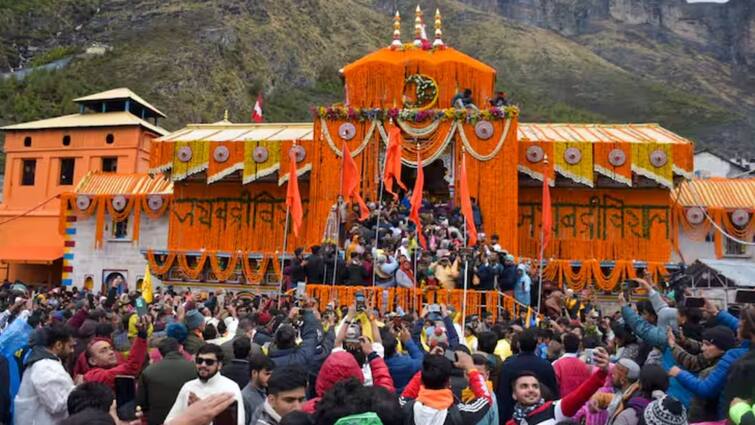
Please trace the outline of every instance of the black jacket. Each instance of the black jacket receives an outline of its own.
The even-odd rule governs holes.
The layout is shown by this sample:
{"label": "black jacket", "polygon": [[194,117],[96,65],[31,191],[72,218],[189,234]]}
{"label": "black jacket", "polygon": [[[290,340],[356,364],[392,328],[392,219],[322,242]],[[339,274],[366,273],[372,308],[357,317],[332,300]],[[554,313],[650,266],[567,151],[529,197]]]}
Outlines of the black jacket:
{"label": "black jacket", "polygon": [[499,278],[499,286],[502,291],[509,291],[514,290],[518,278],[516,265],[504,265]]}
{"label": "black jacket", "polygon": [[304,267],[305,277],[306,275],[307,282],[319,284],[324,282],[324,265],[322,257],[319,255],[312,254],[307,257],[306,262],[307,263]]}
{"label": "black jacket", "polygon": [[346,278],[344,284],[349,285],[356,286],[360,286],[364,285],[368,277],[367,272],[360,262],[359,264],[350,263],[346,268]]}
{"label": "black jacket", "polygon": [[224,376],[234,381],[239,385],[239,389],[243,389],[248,383],[250,379],[250,365],[248,360],[242,359],[234,359],[229,362],[223,362],[225,363],[220,372]]}
{"label": "black jacket", "polygon": [[512,417],[514,404],[514,400],[512,399],[511,382],[516,374],[524,370],[534,372],[541,384],[547,386],[553,400],[559,399],[559,388],[557,384],[554,370],[551,364],[546,360],[540,358],[532,352],[518,354],[509,358],[504,363],[499,378],[496,394],[499,410],[500,423],[504,423]]}

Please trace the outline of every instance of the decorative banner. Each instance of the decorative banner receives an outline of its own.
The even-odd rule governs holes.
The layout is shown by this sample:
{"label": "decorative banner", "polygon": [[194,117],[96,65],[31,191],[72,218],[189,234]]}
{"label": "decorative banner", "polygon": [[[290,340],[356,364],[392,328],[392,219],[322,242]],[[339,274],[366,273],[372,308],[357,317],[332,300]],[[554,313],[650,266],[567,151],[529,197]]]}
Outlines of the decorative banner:
{"label": "decorative banner", "polygon": [[213,153],[209,161],[207,172],[207,183],[213,183],[222,179],[239,170],[244,170],[244,160],[245,146],[248,142],[232,141],[224,141],[222,142],[210,142],[209,150]]}
{"label": "decorative banner", "polygon": [[[243,184],[248,184],[261,178],[272,174],[279,170],[280,166],[280,142],[276,141],[269,141],[250,142],[243,143],[244,149],[244,155],[243,176],[242,180]],[[255,149],[262,147],[267,151],[267,157],[264,162],[259,163],[255,157]]]}
{"label": "decorative banner", "polygon": [[[182,185],[175,187],[170,216],[168,242],[169,249],[182,251],[215,250],[228,251],[247,250],[255,252],[272,252],[280,249],[282,245],[285,220],[285,188],[281,188],[275,183],[265,183],[259,182],[247,187],[235,182],[217,182],[209,192],[204,185]],[[288,246],[293,248],[304,242],[302,237],[298,242],[290,231]],[[308,193],[308,181],[301,184],[303,195]],[[308,210],[308,199],[303,199],[305,218]]]}
{"label": "decorative banner", "polygon": [[[401,141],[401,158],[402,164],[412,168],[416,168],[418,151],[422,159],[423,164],[428,164],[439,158],[445,151],[451,141],[452,141],[458,125],[457,121],[434,121],[437,125],[433,124],[435,130],[427,135],[421,137],[413,136],[408,140],[402,136]],[[378,128],[381,137],[385,146],[388,146],[388,135],[383,125],[379,123]],[[403,130],[404,126],[399,125]]]}
{"label": "decorative banner", "polygon": [[[632,171],[656,182],[668,188],[673,188],[673,164],[671,160],[671,144],[665,143],[655,143],[648,142],[644,143],[632,143]],[[653,164],[651,157],[658,152],[662,152],[666,159],[662,166],[657,166]]]}
{"label": "decorative banner", "polygon": [[[309,151],[312,149],[312,141],[296,141],[296,149],[303,150],[303,160],[297,163],[297,176],[300,177],[312,170],[311,156]],[[278,171],[278,184],[281,186],[287,182],[289,178],[289,161],[283,160],[280,164],[280,168]],[[293,141],[285,141],[280,143],[281,158],[286,158],[290,149],[294,149],[294,145]]]}
{"label": "decorative banner", "polygon": [[[466,131],[465,127],[473,128],[473,126],[456,122],[457,129],[462,142],[468,153],[475,159],[479,161],[488,161],[496,157],[500,152],[503,147],[506,140],[511,129],[512,120],[508,119],[503,121],[487,122],[491,128],[491,132],[489,137],[483,138],[479,137],[474,131]],[[496,141],[496,145],[488,150],[482,151],[481,147],[485,144],[485,141],[491,138]],[[475,134],[473,140],[477,143],[471,144],[468,135]]]}
{"label": "decorative banner", "polygon": [[171,142],[159,142],[153,140],[151,145],[150,162],[150,174],[155,174],[167,171],[171,169],[173,164],[175,143]]}
{"label": "decorative banner", "polygon": [[618,142],[598,142],[593,144],[593,151],[594,171],[597,173],[628,186],[632,186],[632,151],[631,144]]}
{"label": "decorative banner", "polygon": [[672,148],[673,172],[678,175],[680,175],[688,179],[692,179],[694,174],[694,168],[693,164],[694,154],[694,145],[691,143],[673,143]]}
{"label": "decorative banner", "polygon": [[[554,156],[555,170],[560,174],[574,181],[588,186],[593,188],[593,176],[594,170],[593,166],[592,143],[588,142],[554,142]],[[571,154],[576,151],[573,149],[579,150],[579,154],[575,156]]]}
{"label": "decorative banner", "polygon": [[[536,180],[543,181],[543,172],[548,174],[549,184],[552,188],[555,184],[554,151],[554,143],[550,142],[525,142],[519,141],[519,152],[518,171],[523,173]],[[543,150],[544,156],[549,160],[546,165],[545,158],[533,163],[527,155],[528,150],[533,147],[537,147]]]}
{"label": "decorative banner", "polygon": [[[175,154],[171,174],[172,181],[182,180],[189,176],[207,169],[209,161],[209,143],[205,141],[191,141],[187,142],[175,142]],[[187,152],[187,147],[191,154],[190,159],[183,161],[187,158],[180,157],[182,152]]]}
{"label": "decorative banner", "polygon": [[[352,123],[355,128],[355,134],[347,139],[339,137],[340,127],[344,121],[330,121],[320,118],[322,133],[332,151],[339,157],[342,156],[341,148],[344,142],[348,142],[349,148],[353,157],[358,156],[368,145],[374,134],[379,122],[375,120],[360,122],[356,121]],[[358,142],[357,146],[354,145],[354,141]]]}
{"label": "decorative banner", "polygon": [[[671,252],[671,207],[667,189],[634,189],[630,191],[577,189],[557,188],[551,191],[554,229],[552,242],[546,249],[545,258],[555,258],[585,260],[595,259],[606,260],[624,259],[667,262]],[[519,188],[519,214],[518,231],[520,255],[537,258],[540,229],[540,188]]]}

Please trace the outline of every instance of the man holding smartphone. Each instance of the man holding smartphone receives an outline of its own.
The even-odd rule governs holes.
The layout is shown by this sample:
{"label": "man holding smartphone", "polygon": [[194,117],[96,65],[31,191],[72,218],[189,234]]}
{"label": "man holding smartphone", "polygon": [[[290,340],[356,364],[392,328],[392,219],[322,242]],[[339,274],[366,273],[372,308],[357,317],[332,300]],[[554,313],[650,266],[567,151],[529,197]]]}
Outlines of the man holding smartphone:
{"label": "man holding smartphone", "polygon": [[165,421],[165,423],[180,415],[192,404],[198,400],[215,394],[230,393],[234,395],[236,402],[235,416],[237,425],[245,425],[245,413],[243,400],[239,386],[232,380],[223,376],[219,372],[222,367],[223,357],[223,352],[220,346],[213,344],[206,344],[197,351],[195,359],[198,378],[190,381],[183,385]]}

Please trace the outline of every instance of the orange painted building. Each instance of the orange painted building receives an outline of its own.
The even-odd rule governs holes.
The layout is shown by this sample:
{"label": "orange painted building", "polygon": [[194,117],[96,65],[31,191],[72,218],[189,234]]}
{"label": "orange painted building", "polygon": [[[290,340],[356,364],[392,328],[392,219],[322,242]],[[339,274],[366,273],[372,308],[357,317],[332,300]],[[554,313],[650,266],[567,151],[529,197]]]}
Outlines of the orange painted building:
{"label": "orange painted building", "polygon": [[60,193],[70,192],[89,171],[128,173],[146,172],[149,166],[149,156],[152,139],[165,135],[167,131],[157,125],[157,120],[166,115],[125,87],[74,99],[80,109],[80,113],[7,126],[0,129],[5,132],[5,147],[6,163],[3,193],[3,202],[0,206],[0,279],[20,280],[27,283],[67,283],[68,265],[64,256],[64,247],[71,235],[59,235]]}

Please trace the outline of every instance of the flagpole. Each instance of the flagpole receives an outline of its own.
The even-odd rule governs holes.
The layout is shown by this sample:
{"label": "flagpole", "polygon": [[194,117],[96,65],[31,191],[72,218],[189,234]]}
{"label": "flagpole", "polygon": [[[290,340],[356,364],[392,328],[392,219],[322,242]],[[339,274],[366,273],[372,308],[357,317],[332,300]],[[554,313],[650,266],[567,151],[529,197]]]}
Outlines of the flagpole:
{"label": "flagpole", "polygon": [[[332,279],[332,289],[334,289],[336,281],[337,267],[338,253],[340,242],[341,213],[341,209],[339,204],[337,201],[337,214],[336,214],[338,222],[337,225],[336,239],[335,244],[334,267]],[[339,189],[338,196],[342,196],[343,188],[343,172],[345,157],[345,153],[346,149],[342,148],[341,157],[342,155],[342,164],[340,168],[340,176]],[[341,201],[345,202],[345,198]],[[344,144],[345,147],[345,141]]]}
{"label": "flagpole", "polygon": [[[377,254],[379,247],[378,242],[379,234],[380,226],[379,228],[382,209],[382,204],[384,188],[384,182],[382,181],[382,176],[384,176],[385,170],[387,166],[387,150],[384,158],[382,170],[380,173],[380,178],[378,180],[379,188],[378,207],[376,223],[375,238],[375,253]],[[376,276],[377,274],[375,265],[376,263],[376,258],[373,258],[372,283],[373,288],[376,284]],[[379,142],[378,145],[378,153],[377,157],[379,162]]]}
{"label": "flagpole", "polygon": [[[543,286],[543,261],[544,253],[545,245],[544,247],[545,229],[541,219],[540,246],[539,254],[538,275],[538,313],[541,313],[542,308],[541,304],[542,300]],[[547,180],[548,164],[547,154],[544,158],[544,164],[543,177],[544,185],[548,184]]]}
{"label": "flagpole", "polygon": [[[468,290],[468,258],[465,254],[464,277],[463,302],[462,305],[462,337],[465,329],[466,315],[467,300]],[[466,216],[463,213],[464,219],[464,237],[463,244],[466,250],[467,243],[467,239],[468,235],[467,220]],[[465,150],[462,145],[462,161],[465,161]]]}
{"label": "flagpole", "polygon": [[287,237],[289,225],[290,208],[287,204],[286,211],[286,216],[284,228],[283,249],[280,258],[280,266],[279,289],[279,301],[278,303],[280,308],[282,296],[285,292],[283,289],[283,280],[284,262],[284,258],[287,247]]}

